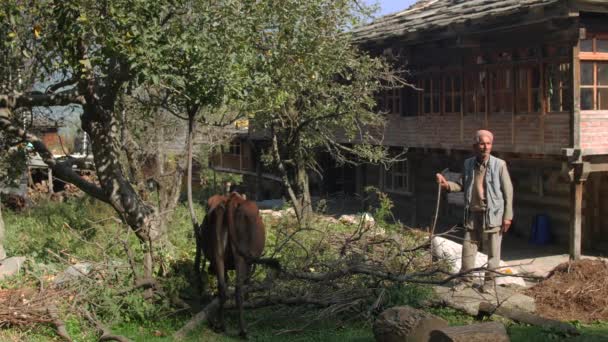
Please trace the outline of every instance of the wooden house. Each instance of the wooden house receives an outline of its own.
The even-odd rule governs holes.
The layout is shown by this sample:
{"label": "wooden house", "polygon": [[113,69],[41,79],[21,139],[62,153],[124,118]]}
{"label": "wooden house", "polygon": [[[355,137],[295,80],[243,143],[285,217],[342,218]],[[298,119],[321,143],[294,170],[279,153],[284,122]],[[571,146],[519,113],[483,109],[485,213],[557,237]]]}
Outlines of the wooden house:
{"label": "wooden house", "polygon": [[[389,90],[381,94],[381,105],[388,121],[384,131],[385,144],[397,150],[407,149],[407,159],[387,169],[377,165],[364,165],[349,171],[348,179],[355,179],[352,192],[359,192],[367,185],[375,185],[392,195],[397,204],[396,212],[405,221],[419,226],[431,220],[436,193],[435,173],[447,167],[456,172],[461,171],[463,159],[470,156],[474,133],[477,129],[487,129],[495,133],[494,154],[507,161],[515,187],[515,232],[528,237],[535,216],[543,214],[550,217],[554,242],[569,246],[570,258],[579,259],[582,248],[605,249],[608,242],[608,96],[608,0],[421,0],[407,10],[380,18],[353,31],[354,38],[361,48],[373,54],[385,56],[410,72],[404,76],[418,89],[407,87]],[[451,198],[443,216],[445,222],[458,222],[463,214],[457,200]]]}

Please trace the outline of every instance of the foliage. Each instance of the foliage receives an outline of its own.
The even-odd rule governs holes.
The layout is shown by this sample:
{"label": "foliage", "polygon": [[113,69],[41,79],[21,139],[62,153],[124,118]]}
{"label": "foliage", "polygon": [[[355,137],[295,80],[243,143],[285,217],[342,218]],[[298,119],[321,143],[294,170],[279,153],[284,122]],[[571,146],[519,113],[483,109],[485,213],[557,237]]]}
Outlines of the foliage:
{"label": "foliage", "polygon": [[385,155],[385,150],[377,142],[377,132],[381,130],[385,118],[373,111],[375,105],[374,94],[380,87],[379,77],[390,69],[383,60],[367,55],[355,47],[348,32],[349,28],[359,23],[361,16],[369,10],[358,1],[350,0],[323,0],[305,1],[264,1],[267,26],[259,40],[264,53],[258,55],[254,78],[255,101],[250,104],[256,114],[254,122],[256,128],[267,132],[274,143],[271,158],[267,158],[282,174],[284,183],[300,217],[311,208],[307,172],[321,172],[317,160],[320,152],[329,152],[338,163],[361,161],[380,161]]}

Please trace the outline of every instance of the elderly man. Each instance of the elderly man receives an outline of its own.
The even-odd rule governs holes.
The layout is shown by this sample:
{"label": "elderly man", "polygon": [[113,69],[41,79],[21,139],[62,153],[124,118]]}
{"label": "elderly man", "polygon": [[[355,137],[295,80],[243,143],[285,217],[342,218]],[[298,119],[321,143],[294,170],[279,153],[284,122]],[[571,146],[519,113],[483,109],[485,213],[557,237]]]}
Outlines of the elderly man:
{"label": "elderly man", "polygon": [[[478,130],[476,134],[473,146],[475,156],[465,160],[463,174],[460,182],[449,182],[440,174],[436,175],[437,181],[443,189],[449,192],[465,191],[465,208],[464,212],[465,232],[462,254],[462,265],[461,272],[467,271],[475,267],[475,258],[480,244],[482,251],[488,255],[488,270],[499,268],[502,234],[509,230],[513,216],[513,188],[505,161],[491,155],[493,140],[493,134],[486,130]],[[494,272],[486,272],[483,290],[491,290],[494,285]]]}

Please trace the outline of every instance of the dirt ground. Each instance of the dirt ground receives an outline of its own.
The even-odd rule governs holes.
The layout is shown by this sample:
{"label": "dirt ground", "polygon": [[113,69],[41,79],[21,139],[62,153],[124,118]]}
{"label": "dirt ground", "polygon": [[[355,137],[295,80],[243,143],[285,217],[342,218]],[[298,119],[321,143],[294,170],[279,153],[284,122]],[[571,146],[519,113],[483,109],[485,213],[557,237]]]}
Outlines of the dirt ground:
{"label": "dirt ground", "polygon": [[537,311],[541,316],[562,320],[576,320],[587,323],[599,320],[608,321],[608,263],[601,260],[579,260],[581,261],[563,263],[557,266],[542,282],[527,290],[527,294],[535,298]]}

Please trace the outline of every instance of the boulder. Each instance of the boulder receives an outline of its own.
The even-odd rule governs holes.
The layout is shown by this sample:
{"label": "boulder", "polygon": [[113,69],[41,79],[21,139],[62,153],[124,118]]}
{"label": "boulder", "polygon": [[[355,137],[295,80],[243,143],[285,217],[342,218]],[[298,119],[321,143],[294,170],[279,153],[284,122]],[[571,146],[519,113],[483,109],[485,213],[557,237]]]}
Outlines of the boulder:
{"label": "boulder", "polygon": [[[442,237],[433,237],[432,244],[432,250],[435,257],[445,260],[449,263],[452,272],[458,272],[461,268],[462,245],[458,243]],[[496,285],[508,285],[512,284],[524,287],[526,286],[524,279],[520,277],[512,276],[496,276]],[[486,254],[478,252],[475,259],[475,267],[483,267],[487,265],[488,258]],[[509,267],[506,263],[501,260],[497,271],[515,275],[519,272],[513,267]],[[482,272],[475,272],[472,276],[477,277],[481,280],[484,276]]]}
{"label": "boulder", "polygon": [[373,325],[373,330],[376,341],[381,342],[428,342],[431,331],[447,327],[448,323],[442,319],[424,311],[407,306],[400,306],[387,309],[378,316]]}
{"label": "boulder", "polygon": [[498,322],[489,322],[485,323],[475,324],[463,326],[448,327],[431,331],[429,342],[485,342],[489,341],[496,342],[509,342],[510,340],[504,325]]}
{"label": "boulder", "polygon": [[26,257],[12,257],[4,259],[0,262],[0,280],[13,275],[17,274],[26,260]]}
{"label": "boulder", "polygon": [[68,268],[57,276],[54,281],[54,285],[59,286],[63,285],[63,284],[77,279],[83,276],[87,276],[91,272],[92,268],[92,264],[88,263],[80,263],[68,267]]}

